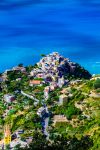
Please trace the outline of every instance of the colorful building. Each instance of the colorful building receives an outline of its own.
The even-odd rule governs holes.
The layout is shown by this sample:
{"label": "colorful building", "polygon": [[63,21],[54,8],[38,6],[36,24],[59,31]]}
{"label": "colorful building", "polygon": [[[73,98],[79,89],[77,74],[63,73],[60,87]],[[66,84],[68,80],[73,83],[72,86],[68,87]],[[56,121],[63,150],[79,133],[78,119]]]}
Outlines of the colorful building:
{"label": "colorful building", "polygon": [[4,145],[9,145],[11,141],[11,134],[9,125],[6,125],[4,128]]}

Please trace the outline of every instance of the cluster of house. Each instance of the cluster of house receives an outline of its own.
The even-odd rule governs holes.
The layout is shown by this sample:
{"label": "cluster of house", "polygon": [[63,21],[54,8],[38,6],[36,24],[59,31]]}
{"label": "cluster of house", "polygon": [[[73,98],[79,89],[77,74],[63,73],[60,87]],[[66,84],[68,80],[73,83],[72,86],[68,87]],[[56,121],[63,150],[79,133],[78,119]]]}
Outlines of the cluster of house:
{"label": "cluster of house", "polygon": [[23,141],[21,140],[21,136],[20,135],[24,133],[24,130],[20,129],[13,134],[11,134],[9,125],[5,125],[7,126],[4,128],[4,141],[3,139],[4,149],[5,147],[5,146],[9,144],[10,145],[10,149],[13,149],[11,150],[15,149],[15,146],[19,144],[21,147],[22,148],[26,148],[24,147],[28,146],[29,143],[27,142],[32,141],[32,138],[25,141]]}
{"label": "cluster of house", "polygon": [[37,64],[38,67],[36,69],[32,70],[30,74],[32,74],[30,75],[38,78],[42,78],[46,81],[45,82],[57,81],[57,77],[58,78],[62,77],[62,74],[60,70],[62,63],[63,62],[64,64],[64,57],[63,57],[57,53],[55,52],[51,54],[50,54],[45,57],[42,58]]}
{"label": "cluster of house", "polygon": [[39,63],[37,63],[38,67],[41,67],[43,71],[46,71],[51,74],[52,72],[54,76],[56,71],[56,74],[57,72],[59,76],[59,71],[61,73],[62,72],[63,73],[65,68],[63,68],[65,64],[69,64],[68,65],[71,73],[71,70],[73,72],[76,67],[76,63],[71,62],[68,58],[65,58],[62,56],[57,52],[54,52],[41,59]]}
{"label": "cluster of house", "polygon": [[95,80],[100,79],[100,76],[95,76],[97,75],[93,74],[91,79],[89,80]]}
{"label": "cluster of house", "polygon": [[71,82],[70,80],[70,85],[75,86],[73,85],[77,85],[83,82],[81,81],[83,80],[72,80]]}
{"label": "cluster of house", "polygon": [[24,72],[26,72],[26,68],[22,66],[15,66],[17,67],[13,67],[12,70]]}
{"label": "cluster of house", "polygon": [[[60,88],[64,85],[68,83],[69,81],[64,79],[64,68],[63,66],[66,62],[70,64],[71,62],[70,63],[69,59],[66,59],[62,56],[58,54],[60,53],[54,52],[51,54],[47,55],[47,56],[42,58],[37,64],[38,67],[31,71],[30,74],[34,79],[32,80],[30,80],[30,86],[36,85],[40,85],[45,83],[49,83],[49,86],[45,87],[44,92],[44,98],[48,100],[49,92],[54,90],[58,87]],[[39,78],[43,79],[43,81],[39,80],[38,79],[38,78],[41,79]]]}
{"label": "cluster of house", "polygon": [[6,81],[7,77],[6,75],[1,75],[0,78],[0,83],[2,83],[2,82]]}
{"label": "cluster of house", "polygon": [[18,71],[19,73],[19,71],[24,73],[25,72],[26,74],[26,68],[23,66],[16,66],[11,69],[4,70],[6,71],[3,73],[4,78],[5,77],[7,77],[7,74],[12,71],[16,71],[17,72]]}
{"label": "cluster of house", "polygon": [[[26,73],[26,68],[23,66],[16,66],[11,69],[9,69],[5,70],[5,71],[0,77],[0,82],[6,81],[7,79],[7,77],[8,73],[14,71],[19,72],[19,71],[23,73]],[[19,80],[21,80],[21,78],[16,79]]]}
{"label": "cluster of house", "polygon": [[5,125],[7,126],[4,126],[4,140],[3,138],[0,142],[0,148],[2,149],[6,149],[6,145],[9,145],[11,150],[14,150],[15,148],[15,146],[20,145],[21,148],[25,148],[27,146],[31,143],[33,138],[30,136],[25,138],[27,139],[23,141],[21,139],[21,135],[22,133],[23,135],[24,131],[23,129],[19,129],[14,132],[16,133],[11,134],[9,125]]}

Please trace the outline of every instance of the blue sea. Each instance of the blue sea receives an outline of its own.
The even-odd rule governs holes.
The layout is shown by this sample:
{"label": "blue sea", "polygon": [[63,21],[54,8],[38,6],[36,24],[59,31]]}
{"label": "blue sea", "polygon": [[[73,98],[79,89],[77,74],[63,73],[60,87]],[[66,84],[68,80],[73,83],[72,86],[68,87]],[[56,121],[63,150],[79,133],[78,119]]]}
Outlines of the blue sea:
{"label": "blue sea", "polygon": [[52,52],[57,51],[66,57],[69,57],[72,61],[80,63],[84,67],[89,70],[93,74],[100,74],[100,0],[0,0],[0,72],[2,72],[6,69],[9,69],[17,64],[22,63],[25,65],[31,64],[35,64],[41,58],[39,54],[47,54]]}

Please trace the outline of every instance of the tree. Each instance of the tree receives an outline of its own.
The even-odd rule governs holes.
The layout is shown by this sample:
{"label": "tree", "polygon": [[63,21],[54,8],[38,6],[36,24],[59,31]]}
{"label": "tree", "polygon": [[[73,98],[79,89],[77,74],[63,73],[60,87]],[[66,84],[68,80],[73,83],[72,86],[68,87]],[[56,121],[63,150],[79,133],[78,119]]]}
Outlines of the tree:
{"label": "tree", "polygon": [[44,135],[41,134],[37,132],[36,131],[33,137],[33,140],[29,147],[30,148],[24,148],[27,150],[52,150],[50,149],[59,150],[87,150],[93,146],[93,141],[87,136],[83,137],[79,140],[75,137],[72,138],[72,137],[67,138],[65,135],[61,135],[55,136],[55,137],[52,142],[46,140],[44,136]]}
{"label": "tree", "polygon": [[41,54],[42,57],[46,57],[46,55],[45,54]]}
{"label": "tree", "polygon": [[15,150],[24,150],[22,149],[20,144],[19,144],[15,146],[14,149]]}
{"label": "tree", "polygon": [[10,150],[10,145],[6,145],[6,150]]}
{"label": "tree", "polygon": [[23,67],[23,64],[21,63],[17,65],[19,66],[17,67]]}
{"label": "tree", "polygon": [[99,78],[95,81],[94,86],[95,90],[96,89],[100,88],[100,79]]}
{"label": "tree", "polygon": [[66,113],[66,115],[68,119],[71,119],[73,115],[77,115],[81,113],[81,111],[73,105],[71,105],[67,108]]}
{"label": "tree", "polygon": [[45,138],[45,136],[37,131],[34,132],[34,133],[32,142],[27,150],[46,150],[48,146],[48,142],[49,143]]}

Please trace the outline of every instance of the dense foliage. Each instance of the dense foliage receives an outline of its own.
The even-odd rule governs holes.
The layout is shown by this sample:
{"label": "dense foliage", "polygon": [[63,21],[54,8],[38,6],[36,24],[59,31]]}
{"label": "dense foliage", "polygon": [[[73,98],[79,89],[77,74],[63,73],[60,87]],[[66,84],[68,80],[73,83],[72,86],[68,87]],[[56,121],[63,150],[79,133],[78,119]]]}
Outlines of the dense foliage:
{"label": "dense foliage", "polygon": [[100,79],[97,79],[94,84],[94,88],[96,89],[100,88]]}

